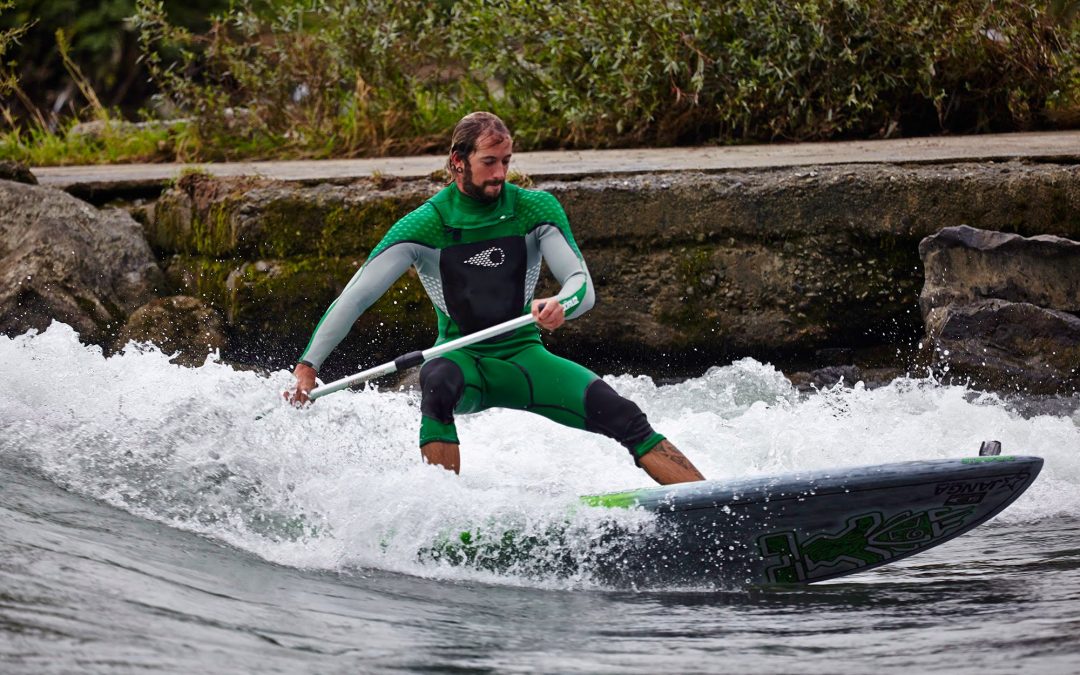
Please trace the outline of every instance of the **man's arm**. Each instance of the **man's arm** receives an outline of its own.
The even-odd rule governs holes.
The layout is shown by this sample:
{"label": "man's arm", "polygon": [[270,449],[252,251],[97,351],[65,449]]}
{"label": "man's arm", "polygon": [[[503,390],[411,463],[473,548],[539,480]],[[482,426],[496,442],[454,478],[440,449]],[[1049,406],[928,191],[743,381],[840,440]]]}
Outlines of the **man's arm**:
{"label": "man's arm", "polygon": [[308,401],[307,393],[315,387],[317,370],[332,350],[343,340],[359,316],[365,311],[413,264],[415,257],[414,244],[402,243],[385,248],[374,257],[369,259],[353,277],[342,293],[329,307],[318,324],[293,373],[297,380],[296,387],[285,394],[286,398],[298,405]]}
{"label": "man's arm", "polygon": [[[548,195],[550,200],[552,224],[542,225],[538,232],[538,241],[541,254],[552,273],[561,286],[559,293],[552,298],[534,301],[534,315],[537,315],[536,302],[550,303],[552,299],[564,309],[566,318],[576,318],[592,308],[595,302],[595,295],[591,278],[583,257],[573,238],[565,213],[553,196]],[[541,319],[541,326],[548,327]],[[542,312],[538,318],[543,319]]]}

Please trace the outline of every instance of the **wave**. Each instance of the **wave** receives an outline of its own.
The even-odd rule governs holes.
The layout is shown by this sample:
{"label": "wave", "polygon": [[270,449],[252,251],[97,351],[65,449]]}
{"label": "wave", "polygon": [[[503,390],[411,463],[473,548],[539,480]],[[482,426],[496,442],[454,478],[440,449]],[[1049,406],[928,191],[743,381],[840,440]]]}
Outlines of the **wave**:
{"label": "wave", "polygon": [[[590,562],[618,531],[624,538],[657,525],[649,513],[581,507],[576,497],[650,484],[621,446],[606,438],[563,427],[521,411],[495,410],[459,418],[463,465],[461,477],[421,463],[416,443],[419,422],[418,393],[374,388],[336,393],[301,411],[286,405],[279,394],[293,381],[287,371],[266,375],[236,370],[211,358],[198,368],[178,367],[153,346],[131,345],[111,358],[80,342],[72,328],[56,322],[44,332],[0,339],[0,371],[9,385],[0,395],[0,455],[74,492],[175,527],[203,534],[287,566],[340,571],[371,568],[428,577],[561,587],[597,584]],[[709,478],[720,479],[803,470],[973,455],[985,438],[1002,441],[1005,453],[1039,455],[1047,461],[1041,478],[998,520],[1009,524],[1034,522],[1076,512],[1080,506],[1080,406],[1068,399],[1048,413],[1034,413],[998,396],[908,377],[876,389],[838,386],[803,396],[772,366],[745,358],[677,384],[659,385],[646,376],[606,376],[615,389],[639,402],[655,427],[674,441]],[[527,563],[497,571],[429,555],[433,546],[480,527],[490,540],[513,534],[543,545],[531,548]]]}

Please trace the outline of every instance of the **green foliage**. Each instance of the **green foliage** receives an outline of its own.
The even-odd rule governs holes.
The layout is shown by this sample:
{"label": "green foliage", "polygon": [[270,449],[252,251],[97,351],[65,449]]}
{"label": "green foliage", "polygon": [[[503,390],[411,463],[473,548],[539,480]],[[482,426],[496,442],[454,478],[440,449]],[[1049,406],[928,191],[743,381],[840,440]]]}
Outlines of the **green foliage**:
{"label": "green foliage", "polygon": [[30,19],[12,23],[9,10],[14,6],[13,0],[0,0],[0,29],[0,97],[7,97],[14,94],[25,98],[25,93],[21,90],[15,68],[17,64],[14,60],[8,61],[7,56],[9,51],[18,44],[26,32],[32,28],[34,21]]}
{"label": "green foliage", "polygon": [[[457,118],[464,98],[458,79],[447,80],[452,93],[441,97],[438,68],[433,69],[432,53],[438,58],[448,13],[434,11],[428,2],[281,2],[272,15],[248,1],[241,0],[228,14],[215,18],[210,32],[199,36],[169,24],[161,0],[140,0],[136,19],[150,72],[181,109],[196,113],[200,157],[223,159],[235,156],[278,156],[284,153],[318,156],[382,153],[434,146]],[[244,147],[236,147],[236,138],[245,139]]]}
{"label": "green foliage", "polygon": [[[520,0],[398,0],[202,0],[203,6],[223,8],[202,28],[178,20],[166,0],[137,0],[130,26],[137,30],[142,60],[167,106],[193,121],[169,147],[183,160],[351,156],[443,151],[450,128],[465,112],[485,108],[503,116],[514,129],[519,149],[788,140],[813,140],[952,132],[1003,131],[1080,123],[1080,63],[1080,4],[1075,0],[956,0],[945,4],[908,0],[732,0],[718,4],[689,0],[564,0],[548,3]],[[79,49],[79,32],[72,32],[72,51]]]}
{"label": "green foliage", "polygon": [[[0,110],[7,128],[0,133],[0,158],[38,165],[147,161],[158,161],[180,157],[185,149],[184,124],[135,127],[122,120],[136,115],[134,108],[146,104],[150,92],[147,73],[139,64],[136,34],[127,21],[135,11],[135,0],[106,0],[90,3],[73,0],[7,0],[0,4],[0,52],[5,60],[0,70]],[[169,0],[170,19],[205,31],[208,26],[205,16],[210,9],[226,7],[229,0]],[[85,117],[105,123],[100,132],[91,134],[68,133]]]}
{"label": "green foliage", "polygon": [[[58,121],[54,113],[77,117],[87,102],[72,85],[55,38],[57,31],[62,31],[69,41],[67,58],[82,72],[82,76],[108,108],[123,108],[129,117],[133,117],[152,92],[146,72],[140,65],[136,33],[127,20],[135,13],[135,0],[101,0],[92,3],[75,0],[13,0],[10,4],[11,10],[0,17],[0,29],[25,27],[24,36],[10,52],[17,64],[14,69],[25,95],[11,108],[18,121],[34,120],[54,129]],[[171,21],[203,31],[208,27],[207,13],[227,7],[229,0],[168,0]]]}
{"label": "green foliage", "polygon": [[[828,139],[852,135],[884,135],[904,126],[915,132],[1000,130],[1030,126],[1076,60],[1079,43],[1033,3],[969,1],[930,4],[919,0],[808,0],[792,3],[746,0],[724,3],[702,3],[685,0],[629,0],[618,5],[590,0],[566,1],[551,9],[523,0],[498,3],[508,11],[486,21],[454,23],[483,28],[467,31],[456,43],[460,57],[471,62],[470,70],[506,78],[504,108],[532,122],[529,131],[575,145],[718,140]],[[470,5],[455,6],[463,15],[472,12]]]}
{"label": "green foliage", "polygon": [[[22,24],[0,30],[0,62],[3,62],[4,58],[12,47],[17,44],[22,35],[30,28],[30,24]],[[3,77],[0,81],[0,95],[6,95],[11,92],[15,82],[11,76],[4,67]],[[2,17],[3,13],[13,7],[13,0],[4,0],[0,2],[0,17]],[[9,23],[5,21],[4,24]]]}
{"label": "green foliage", "polygon": [[790,139],[800,140],[931,132],[1007,130],[1037,126],[1048,107],[1066,91],[1075,97],[1078,41],[1075,2],[961,0],[945,4],[906,0],[806,0],[796,3],[749,0],[713,4],[686,0],[626,0],[617,5],[599,0],[454,2],[354,2],[350,0],[282,0],[270,15],[240,1],[202,37],[169,29],[156,0],[139,0],[140,25],[148,54],[171,44],[182,57],[169,68],[158,56],[154,73],[180,106],[197,112],[206,139],[231,126],[219,117],[227,109],[243,109],[249,117],[245,134],[268,139],[263,148],[268,154],[351,155],[423,150],[435,147],[462,112],[485,107],[511,120],[520,144],[529,147]]}

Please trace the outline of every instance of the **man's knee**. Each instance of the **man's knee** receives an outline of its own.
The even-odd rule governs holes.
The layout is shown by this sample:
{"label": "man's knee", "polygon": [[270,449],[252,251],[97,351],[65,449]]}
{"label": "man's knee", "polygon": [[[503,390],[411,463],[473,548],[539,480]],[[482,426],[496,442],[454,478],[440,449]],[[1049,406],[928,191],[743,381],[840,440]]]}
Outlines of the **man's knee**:
{"label": "man's knee", "polygon": [[453,422],[453,412],[464,391],[464,376],[459,366],[451,360],[444,358],[439,358],[425,364],[420,372],[421,397],[421,410],[423,414],[445,424]]}
{"label": "man's knee", "polygon": [[642,454],[651,450],[662,437],[654,432],[643,411],[632,401],[621,396],[609,385],[601,379],[597,379],[589,385],[585,392],[586,430],[596,432],[611,437],[627,447],[637,461]]}

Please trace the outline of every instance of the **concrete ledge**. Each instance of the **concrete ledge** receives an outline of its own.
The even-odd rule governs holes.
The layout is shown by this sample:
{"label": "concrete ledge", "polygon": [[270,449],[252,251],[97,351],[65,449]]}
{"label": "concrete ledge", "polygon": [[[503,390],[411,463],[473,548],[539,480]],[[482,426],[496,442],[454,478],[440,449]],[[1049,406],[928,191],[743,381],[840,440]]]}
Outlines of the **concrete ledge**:
{"label": "concrete ledge", "polygon": [[[528,152],[514,155],[514,169],[537,179],[565,179],[584,176],[688,171],[718,172],[737,169],[761,169],[834,164],[871,163],[901,164],[988,161],[1018,159],[1080,164],[1080,131],[1064,131],[863,141],[709,147],[614,150]],[[378,174],[408,179],[425,177],[442,168],[446,158],[439,156],[373,158],[369,159],[195,164],[143,164],[49,167],[39,167],[32,169],[40,184],[62,189],[89,200],[101,202],[113,195],[155,192],[177,178],[186,169],[202,170],[218,177],[257,176],[283,181],[344,183]]]}

